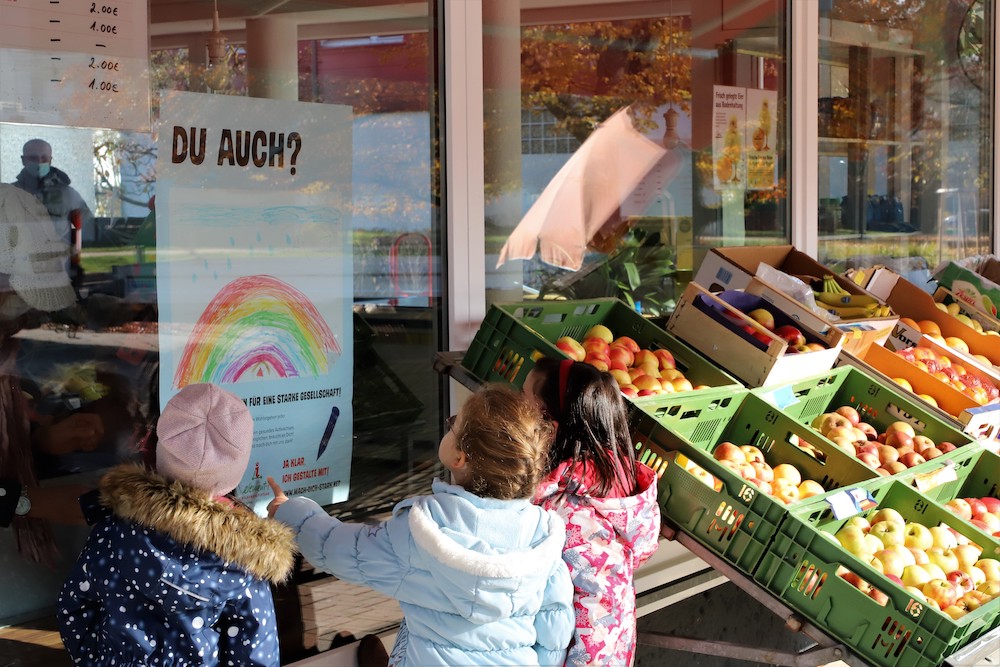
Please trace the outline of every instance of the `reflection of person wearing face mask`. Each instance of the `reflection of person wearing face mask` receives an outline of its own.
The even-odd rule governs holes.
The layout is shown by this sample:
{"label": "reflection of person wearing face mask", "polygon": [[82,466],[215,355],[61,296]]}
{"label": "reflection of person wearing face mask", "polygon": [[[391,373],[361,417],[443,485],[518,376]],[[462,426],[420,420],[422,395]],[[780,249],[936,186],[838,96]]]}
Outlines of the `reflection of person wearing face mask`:
{"label": "reflection of person wearing face mask", "polygon": [[75,288],[79,289],[82,278],[80,266],[81,235],[83,226],[93,217],[83,197],[70,185],[72,179],[63,171],[51,165],[52,149],[49,143],[41,139],[32,139],[25,143],[22,150],[22,160],[23,168],[14,183],[19,188],[32,194],[45,205],[57,228],[71,246],[70,276]]}

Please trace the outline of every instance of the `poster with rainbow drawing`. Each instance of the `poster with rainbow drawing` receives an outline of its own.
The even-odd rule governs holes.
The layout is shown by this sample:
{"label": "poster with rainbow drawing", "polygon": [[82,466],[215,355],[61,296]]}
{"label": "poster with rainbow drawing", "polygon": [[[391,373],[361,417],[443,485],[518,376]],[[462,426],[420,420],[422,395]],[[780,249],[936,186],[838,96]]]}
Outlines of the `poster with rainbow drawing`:
{"label": "poster with rainbow drawing", "polygon": [[351,111],[342,107],[178,92],[165,97],[161,104],[157,206],[157,287],[160,312],[160,407],[184,385],[213,382],[241,397],[255,419],[253,454],[236,495],[262,513],[272,495],[265,479],[273,476],[289,495],[306,495],[325,505],[345,500],[349,492],[352,436],[353,356],[353,268],[350,209]]}

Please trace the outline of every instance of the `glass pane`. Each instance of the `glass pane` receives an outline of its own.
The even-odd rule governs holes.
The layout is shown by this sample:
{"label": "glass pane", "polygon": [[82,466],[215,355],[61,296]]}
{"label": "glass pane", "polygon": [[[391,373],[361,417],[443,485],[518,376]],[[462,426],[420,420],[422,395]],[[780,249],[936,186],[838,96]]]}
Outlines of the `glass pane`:
{"label": "glass pane", "polygon": [[882,263],[915,275],[921,284],[937,262],[989,252],[991,247],[992,131],[993,76],[987,46],[992,43],[992,3],[976,0],[956,4],[911,0],[872,3],[865,0],[835,0],[821,5],[819,45],[819,261],[839,269]]}
{"label": "glass pane", "polygon": [[[444,382],[428,362],[443,345],[442,274],[444,240],[438,181],[436,43],[432,2],[418,1],[371,9],[330,1],[271,3],[218,0],[218,21],[213,21],[213,3],[151,1],[147,15],[128,2],[97,3],[97,27],[107,39],[124,34],[119,56],[90,57],[82,46],[53,51],[48,40],[8,50],[9,33],[0,40],[0,64],[22,57],[24,70],[0,81],[3,92],[23,86],[24,96],[0,99],[0,182],[0,244],[0,372],[14,389],[0,391],[0,478],[73,490],[94,484],[109,467],[123,460],[155,461],[153,427],[164,403],[187,383],[213,381],[243,398],[255,419],[254,450],[235,494],[260,512],[271,495],[263,480],[270,474],[289,491],[310,496],[345,518],[364,519],[431,485],[445,410]],[[61,526],[76,504],[72,493],[61,499],[54,526],[55,542],[39,541],[43,557],[58,543],[63,554],[55,569],[41,573],[7,531],[0,531],[0,613],[0,625],[51,608],[62,580],[82,546],[85,530]],[[89,83],[61,108],[43,86],[58,68]],[[18,7],[0,8],[5,28],[22,18]],[[44,539],[44,524],[31,529]]]}
{"label": "glass pane", "polygon": [[709,248],[722,245],[771,244],[789,241],[785,168],[786,121],[784,10],[775,2],[722,3],[722,16],[708,3],[665,2],[651,3],[610,2],[597,6],[536,9],[503,0],[484,3],[486,231],[488,301],[509,301],[555,294],[578,298],[614,296],[628,300],[645,314],[666,314]]}

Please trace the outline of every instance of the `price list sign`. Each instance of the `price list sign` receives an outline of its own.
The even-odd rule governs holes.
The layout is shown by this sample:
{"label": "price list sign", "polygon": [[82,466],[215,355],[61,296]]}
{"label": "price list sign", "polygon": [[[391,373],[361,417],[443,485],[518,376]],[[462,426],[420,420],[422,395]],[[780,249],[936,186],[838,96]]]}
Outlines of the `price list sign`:
{"label": "price list sign", "polygon": [[150,129],[147,2],[135,0],[0,0],[0,116],[0,122],[9,122],[146,131]]}

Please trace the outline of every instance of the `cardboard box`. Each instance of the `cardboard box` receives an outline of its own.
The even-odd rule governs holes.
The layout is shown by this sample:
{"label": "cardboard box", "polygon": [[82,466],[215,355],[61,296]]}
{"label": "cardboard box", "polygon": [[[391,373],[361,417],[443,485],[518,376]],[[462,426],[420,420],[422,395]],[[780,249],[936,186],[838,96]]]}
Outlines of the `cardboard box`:
{"label": "cardboard box", "polygon": [[[887,303],[899,314],[916,322],[928,320],[937,323],[943,337],[956,337],[965,341],[969,348],[969,355],[953,349],[962,359],[962,363],[971,365],[1000,381],[1000,372],[994,366],[1000,365],[1000,337],[980,333],[936,306],[935,299],[920,288],[889,269],[882,268],[875,271],[868,284],[868,290]],[[887,345],[896,350],[915,346],[922,336],[921,332],[908,323],[900,321],[896,326]],[[973,358],[974,353],[988,358],[992,366],[988,367],[979,360]]]}
{"label": "cardboard box", "polygon": [[[812,278],[821,279],[826,275],[833,275],[839,285],[846,291],[853,294],[874,296],[845,276],[839,275],[791,245],[773,246],[749,246],[713,248],[708,252],[693,280],[711,291],[746,289],[752,277],[757,275],[759,265],[763,263],[808,282]],[[896,314],[885,317],[845,320],[834,324],[848,335],[843,342],[844,348],[859,355],[871,344],[882,344],[890,335],[898,319]]]}
{"label": "cardboard box", "polygon": [[[969,397],[915,366],[883,346],[872,346],[861,358],[847,353],[841,353],[835,362],[835,366],[850,365],[890,382],[895,382],[894,378],[901,378],[909,382],[916,397],[957,428],[983,442],[994,442],[1000,435],[1000,402],[980,406]],[[938,404],[933,406],[924,399],[921,394],[934,396]],[[932,340],[924,338],[921,342],[923,346],[934,345]]]}
{"label": "cardboard box", "polygon": [[971,305],[997,318],[1000,301],[1000,284],[986,277],[983,271],[995,278],[1000,271],[1000,263],[994,257],[988,257],[976,265],[975,270],[971,270],[953,262],[945,262],[938,266],[933,274],[939,285],[949,289],[957,300]]}
{"label": "cardboard box", "polygon": [[[780,292],[772,291],[768,294],[770,301],[750,292],[730,291],[715,294],[696,283],[689,283],[667,324],[667,330],[752,387],[788,382],[797,378],[830,370],[840,351],[845,337],[836,327],[820,332],[804,323],[803,319],[808,312],[805,307]],[[792,324],[799,328],[809,342],[818,342],[828,349],[790,353],[788,343],[772,333],[744,313],[759,307],[766,307],[774,316],[776,326]],[[767,342],[760,340],[737,326],[749,326]],[[758,291],[768,291],[768,286],[757,286]]]}
{"label": "cardboard box", "polygon": [[1000,332],[1000,320],[971,305],[956,298],[951,291],[944,287],[937,287],[933,294],[933,298],[935,302],[947,305],[951,303],[957,303],[961,313],[966,315],[980,324],[984,331],[996,331]]}

